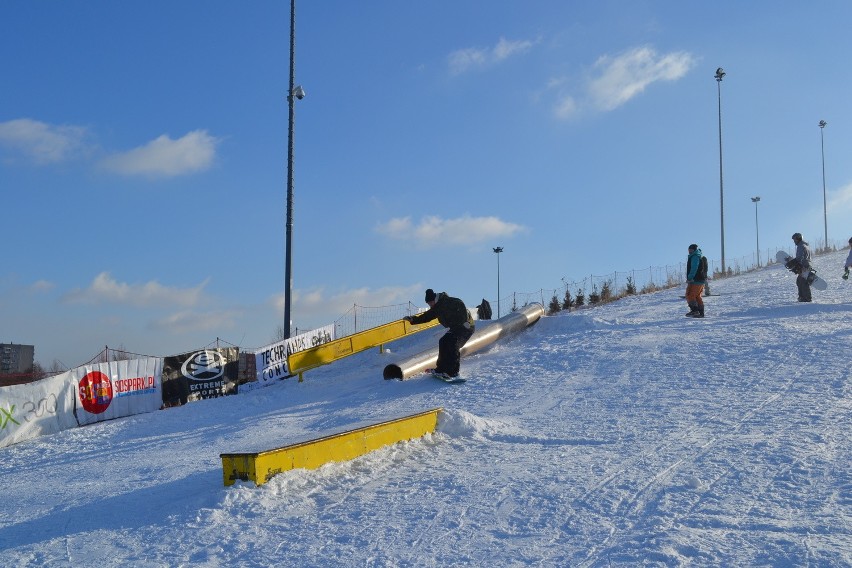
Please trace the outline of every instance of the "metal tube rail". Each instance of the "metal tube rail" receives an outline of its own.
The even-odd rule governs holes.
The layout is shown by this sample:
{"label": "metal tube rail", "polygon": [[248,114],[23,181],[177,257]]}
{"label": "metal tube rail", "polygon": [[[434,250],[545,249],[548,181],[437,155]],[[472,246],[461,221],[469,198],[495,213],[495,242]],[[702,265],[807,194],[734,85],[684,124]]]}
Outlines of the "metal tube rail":
{"label": "metal tube rail", "polygon": [[[482,349],[505,337],[520,332],[538,321],[545,313],[544,307],[538,303],[532,303],[521,308],[517,311],[509,314],[476,331],[461,350],[461,355],[466,356]],[[438,355],[438,347],[414,355],[407,360],[387,365],[384,369],[383,374],[384,379],[397,379],[401,380],[423,372],[436,364]]]}

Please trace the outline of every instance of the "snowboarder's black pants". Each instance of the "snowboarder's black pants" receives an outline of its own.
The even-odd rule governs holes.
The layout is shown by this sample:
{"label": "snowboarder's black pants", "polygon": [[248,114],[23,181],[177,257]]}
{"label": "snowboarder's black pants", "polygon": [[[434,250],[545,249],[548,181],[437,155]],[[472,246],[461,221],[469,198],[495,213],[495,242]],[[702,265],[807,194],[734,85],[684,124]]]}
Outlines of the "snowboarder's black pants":
{"label": "snowboarder's black pants", "polygon": [[454,377],[458,375],[460,368],[460,350],[470,338],[474,332],[473,326],[469,329],[461,326],[452,328],[443,335],[439,341],[439,353],[435,371],[445,373]]}
{"label": "snowboarder's black pants", "polygon": [[812,298],[810,285],[807,281],[807,279],[800,274],[797,277],[796,282],[798,290],[798,297],[799,301],[803,301],[808,302],[812,301]]}

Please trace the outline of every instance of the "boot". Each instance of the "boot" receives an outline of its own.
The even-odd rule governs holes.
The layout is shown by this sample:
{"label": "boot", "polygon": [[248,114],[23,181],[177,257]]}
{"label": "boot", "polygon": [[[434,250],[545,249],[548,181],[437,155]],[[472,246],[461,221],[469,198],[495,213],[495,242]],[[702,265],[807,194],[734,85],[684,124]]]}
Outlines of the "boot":
{"label": "boot", "polygon": [[691,311],[685,314],[688,317],[695,317],[699,312],[699,307],[697,303],[695,302],[688,302],[688,305]]}

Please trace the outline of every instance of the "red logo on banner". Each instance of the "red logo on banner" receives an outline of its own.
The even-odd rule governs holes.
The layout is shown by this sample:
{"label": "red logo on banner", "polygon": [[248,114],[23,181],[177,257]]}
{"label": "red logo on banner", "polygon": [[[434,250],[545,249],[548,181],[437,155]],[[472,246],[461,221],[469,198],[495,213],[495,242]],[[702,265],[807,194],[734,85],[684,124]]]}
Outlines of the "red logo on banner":
{"label": "red logo on banner", "polygon": [[92,371],[83,377],[79,383],[79,398],[85,410],[90,413],[95,414],[103,413],[109,406],[113,397],[113,391],[112,384],[109,377],[105,374],[99,371]]}

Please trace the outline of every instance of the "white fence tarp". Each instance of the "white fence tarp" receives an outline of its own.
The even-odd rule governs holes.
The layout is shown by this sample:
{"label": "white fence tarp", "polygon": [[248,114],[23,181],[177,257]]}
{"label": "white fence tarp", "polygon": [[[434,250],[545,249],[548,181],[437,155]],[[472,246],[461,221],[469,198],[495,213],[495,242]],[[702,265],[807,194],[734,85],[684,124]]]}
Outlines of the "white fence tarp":
{"label": "white fence tarp", "polygon": [[74,382],[71,375],[72,371],[30,383],[0,387],[0,448],[26,440],[72,428],[77,427],[74,411]]}

